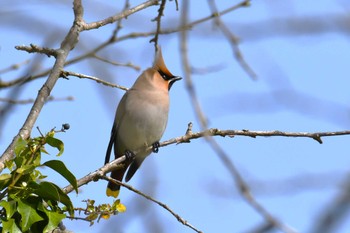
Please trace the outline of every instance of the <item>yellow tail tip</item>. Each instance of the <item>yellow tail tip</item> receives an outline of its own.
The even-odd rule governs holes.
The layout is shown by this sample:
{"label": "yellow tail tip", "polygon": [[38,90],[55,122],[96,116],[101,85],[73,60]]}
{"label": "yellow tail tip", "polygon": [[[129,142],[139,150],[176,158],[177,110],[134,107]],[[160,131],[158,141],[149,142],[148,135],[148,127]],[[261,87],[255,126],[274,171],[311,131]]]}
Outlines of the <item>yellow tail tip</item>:
{"label": "yellow tail tip", "polygon": [[116,190],[114,191],[109,188],[107,188],[106,193],[107,196],[111,196],[115,198],[117,198],[119,194],[120,190]]}

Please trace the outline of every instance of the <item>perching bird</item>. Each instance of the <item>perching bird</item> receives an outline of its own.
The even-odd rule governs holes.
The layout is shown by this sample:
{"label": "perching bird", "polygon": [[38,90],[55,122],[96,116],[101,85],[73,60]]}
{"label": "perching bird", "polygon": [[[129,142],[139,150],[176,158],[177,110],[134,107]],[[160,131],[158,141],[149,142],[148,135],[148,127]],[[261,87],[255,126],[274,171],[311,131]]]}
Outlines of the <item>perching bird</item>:
{"label": "perching bird", "polygon": [[[154,65],[146,70],[140,75],[131,88],[125,93],[120,102],[117,109],[106,154],[105,164],[109,162],[112,148],[114,145],[114,150],[115,158],[120,157],[126,153],[130,153],[141,150],[132,161],[127,160],[122,167],[111,172],[111,177],[121,182],[127,169],[128,169],[125,179],[126,183],[130,180],[145,159],[151,152],[142,151],[144,149],[153,145],[153,151],[158,152],[159,142],[165,130],[167,124],[169,107],[169,91],[173,84],[182,78],[172,75],[165,65],[160,48],[157,53]],[[119,194],[120,186],[109,181],[106,192],[107,196],[117,197]]]}

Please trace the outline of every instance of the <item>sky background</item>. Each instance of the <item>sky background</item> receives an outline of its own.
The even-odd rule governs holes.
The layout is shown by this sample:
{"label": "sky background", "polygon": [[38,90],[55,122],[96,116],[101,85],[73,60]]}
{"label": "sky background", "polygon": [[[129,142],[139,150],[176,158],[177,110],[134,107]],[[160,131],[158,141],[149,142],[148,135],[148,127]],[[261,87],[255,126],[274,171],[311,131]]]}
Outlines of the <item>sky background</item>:
{"label": "sky background", "polygon": [[[233,56],[231,45],[210,20],[190,30],[188,43],[190,63],[193,68],[203,71],[192,76],[198,97],[204,112],[208,118],[210,127],[222,129],[273,130],[300,132],[344,131],[350,128],[349,90],[350,82],[349,1],[288,1],[252,1],[251,7],[241,8],[222,17],[226,25],[240,40],[239,48],[246,61],[258,76],[255,81],[249,77]],[[322,145],[309,138],[288,138],[284,137],[254,138],[237,136],[233,138],[214,138],[226,151],[259,202],[278,219],[301,232],[312,232],[318,220],[339,193],[348,175],[350,161],[349,136],[342,136],[322,138]],[[164,203],[188,222],[204,232],[248,232],[264,222],[261,216],[241,198],[228,171],[204,139],[197,139],[188,144],[172,145],[160,148],[159,153],[148,157],[129,184]],[[69,81],[60,78],[51,94],[56,98],[74,96],[74,101],[53,101],[45,105],[35,125],[44,133],[55,127],[60,128],[63,123],[69,123],[71,127],[67,132],[55,135],[65,142],[65,152],[60,158],[79,179],[102,166],[116,107],[124,91],[98,84],[90,80],[69,77]],[[73,18],[71,1],[14,1],[0,1],[0,70],[14,64],[30,59],[29,64],[16,71],[1,74],[1,80],[8,81],[25,74],[29,75],[37,73],[53,65],[54,59],[41,55],[37,56],[16,50],[13,46],[33,44],[57,48],[71,26]],[[88,222],[64,220],[66,227],[75,232],[194,232],[180,223],[166,210],[123,188],[119,197],[126,206],[127,211],[107,221],[102,220],[90,227]],[[183,80],[174,84],[170,93],[171,103],[168,127],[161,141],[184,135],[189,122],[193,122],[193,132],[201,130]],[[150,37],[128,40],[113,44],[97,54],[109,60],[125,63],[131,62],[143,70],[152,65],[154,54],[154,45],[149,43]],[[66,70],[95,76],[114,83],[130,87],[141,72],[127,67],[114,66],[90,57],[80,63],[68,66]],[[32,105],[15,105],[11,110],[11,114],[0,120],[0,149],[2,154],[23,123]],[[179,47],[179,33],[161,35],[159,40],[166,65],[174,75],[183,76]],[[157,14],[158,7],[151,7],[124,20],[120,36],[133,32],[149,32],[155,29],[156,23],[151,21]],[[79,43],[67,59],[71,59],[97,46],[109,38],[115,26],[109,25],[96,30],[81,33]],[[124,4],[117,1],[84,1],[85,21],[91,22],[110,16],[121,10]],[[94,199],[98,204],[112,203],[112,199],[105,196],[106,181],[100,180],[81,187],[79,195],[69,194],[76,206],[84,207],[83,199]],[[175,1],[169,1],[162,22],[163,28],[173,28],[180,24],[181,11],[176,11]],[[207,2],[190,1],[190,22],[211,14]],[[24,85],[20,91],[19,99],[35,98],[44,81],[42,78]],[[67,185],[66,181],[48,170],[44,170],[52,180],[63,186]],[[347,219],[334,232],[349,232],[350,223]],[[217,2],[218,8],[222,10],[235,4],[231,1]],[[10,89],[0,90],[0,97],[8,97]],[[139,5],[141,1],[130,1],[131,6]],[[32,137],[39,136],[38,131],[33,128]],[[54,151],[46,158],[54,160]],[[30,69],[34,65],[38,70]]]}

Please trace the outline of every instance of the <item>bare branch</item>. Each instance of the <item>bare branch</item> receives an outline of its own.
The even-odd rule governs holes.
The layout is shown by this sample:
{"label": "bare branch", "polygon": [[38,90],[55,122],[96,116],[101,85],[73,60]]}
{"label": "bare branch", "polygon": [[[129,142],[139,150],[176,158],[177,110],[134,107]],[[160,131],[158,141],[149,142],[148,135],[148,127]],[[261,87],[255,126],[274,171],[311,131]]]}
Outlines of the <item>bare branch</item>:
{"label": "bare branch", "polygon": [[137,71],[139,71],[141,68],[138,66],[132,64],[131,62],[125,63],[114,62],[107,59],[101,57],[95,54],[92,55],[92,56],[97,59],[104,62],[117,66],[123,66],[132,68],[136,70]]}
{"label": "bare branch", "polygon": [[40,113],[42,108],[56,83],[59,78],[64,66],[65,61],[69,53],[74,47],[78,41],[78,37],[79,33],[82,14],[82,8],[80,0],[75,0],[74,3],[75,21],[67,35],[62,43],[60,48],[56,52],[57,54],[55,63],[48,78],[41,88],[33,105],[22,127],[19,132],[14,138],[11,143],[3,154],[0,159],[0,172],[5,168],[5,162],[10,159],[14,156],[14,148],[17,141],[20,137],[24,139],[28,138],[35,123]]}
{"label": "bare branch", "polygon": [[[207,119],[202,110],[193,85],[191,77],[190,67],[189,60],[187,56],[187,30],[182,30],[180,34],[180,45],[182,60],[183,67],[185,75],[186,85],[193,106],[197,117],[201,125],[201,129],[206,133],[203,136],[215,152],[224,165],[226,169],[230,172],[233,179],[242,197],[247,201],[249,205],[257,211],[265,220],[283,231],[290,233],[295,232],[292,228],[282,223],[265,209],[264,207],[257,202],[255,198],[251,195],[249,187],[243,179],[230,158],[215,140],[211,136],[213,136],[207,133],[211,132],[207,130]],[[185,27],[187,25],[188,11],[189,6],[188,1],[184,1],[182,12],[182,16],[181,27]],[[186,134],[187,137],[191,136],[190,129]],[[247,0],[236,6],[244,6],[241,4],[246,4]],[[186,142],[190,142],[190,138],[186,138]]]}
{"label": "bare branch", "polygon": [[126,10],[120,13],[102,20],[86,24],[86,22],[83,26],[83,30],[89,30],[96,29],[102,26],[113,23],[119,20],[146,8],[154,5],[158,5],[159,0],[149,0],[133,8],[129,9]]}
{"label": "bare branch", "polygon": [[[33,99],[21,100],[16,100],[5,98],[0,98],[0,102],[6,102],[12,104],[27,104],[32,103],[36,100]],[[60,98],[56,98],[52,96],[49,96],[47,99],[47,101],[73,101],[74,99],[75,98],[71,96]]]}
{"label": "bare branch", "polygon": [[42,47],[32,44],[29,45],[31,46],[23,46],[25,45],[19,46],[15,46],[16,49],[19,50],[25,51],[29,53],[39,53],[47,55],[48,57],[53,56],[53,57],[57,57],[57,50],[48,48]]}
{"label": "bare branch", "polygon": [[[92,56],[104,48],[116,42],[118,42],[133,38],[147,37],[155,35],[157,31],[151,31],[153,32],[132,33],[119,37],[115,37],[113,36],[106,41],[90,51],[77,57],[67,61],[64,66],[76,63],[88,57]],[[220,12],[212,14],[208,16],[194,21],[185,25],[176,28],[163,30],[159,31],[159,34],[169,34],[181,31],[190,29],[195,26],[210,20],[214,18],[218,15],[223,15],[231,12],[244,6],[248,6],[251,1],[247,0],[239,3]],[[51,69],[48,69],[40,73],[29,77],[27,76],[20,77],[10,82],[4,82],[0,81],[0,87],[4,87],[13,86],[18,84],[28,82],[40,78],[47,76],[50,72]],[[118,19],[119,21],[122,17]]]}
{"label": "bare branch", "polygon": [[[350,131],[319,132],[312,133],[302,132],[284,132],[276,130],[272,131],[260,131],[238,130],[222,130],[215,128],[213,128],[198,132],[192,132],[192,123],[188,123],[188,128],[185,135],[177,137],[164,141],[160,143],[160,147],[167,146],[173,144],[187,143],[194,139],[213,136],[221,136],[223,137],[228,136],[232,138],[235,136],[245,136],[254,138],[259,136],[264,137],[271,137],[275,136],[288,137],[297,137],[310,138],[314,139],[316,137],[320,138],[323,137],[327,137],[345,135],[350,135]],[[78,180],[78,185],[79,187],[97,179],[101,176],[114,170],[118,168],[118,166],[126,160],[126,156],[124,155],[112,161],[95,171],[89,174]],[[73,187],[70,185],[62,189],[64,192],[69,193],[73,191]],[[152,151],[152,146],[145,149],[147,151]],[[135,155],[141,151],[134,151]]]}
{"label": "bare branch", "polygon": [[156,53],[158,49],[158,40],[159,34],[161,30],[161,18],[163,15],[163,13],[165,8],[166,0],[161,0],[161,2],[160,6],[158,10],[158,16],[154,19],[152,20],[157,22],[157,26],[156,30],[155,35],[150,41],[150,42],[154,42],[155,49]]}
{"label": "bare branch", "polygon": [[[3,74],[7,72],[19,69],[22,65],[25,65],[29,63],[30,62],[29,58],[28,60],[26,60],[22,62],[15,64],[12,65],[8,67],[1,70],[0,69],[0,74]],[[0,82],[0,87],[2,87],[1,83],[1,79]]]}
{"label": "bare branch", "polygon": [[324,233],[330,233],[335,232],[335,230],[339,225],[349,213],[350,207],[350,176],[348,176],[341,190],[329,205],[324,211],[319,212],[320,214],[319,218],[314,222],[316,223],[314,227],[310,232],[313,233],[323,232]]}
{"label": "bare branch", "polygon": [[[202,129],[206,128],[207,126],[207,120],[204,114],[198,101],[198,100],[192,80],[191,75],[191,70],[188,57],[188,53],[187,36],[188,38],[187,30],[182,30],[180,34],[180,46],[182,63],[184,72],[184,76],[187,90],[190,96],[191,101],[198,119],[199,119]],[[189,1],[184,1],[182,11],[181,26],[184,27],[187,25],[188,17],[189,5]]]}
{"label": "bare branch", "polygon": [[[222,21],[219,13],[218,12],[216,5],[214,0],[208,0],[209,5],[211,9],[213,15],[217,15],[218,16],[213,19],[215,23],[227,38],[229,41],[232,47],[235,56],[237,61],[238,61],[241,66],[247,73],[252,79],[256,79],[257,75],[256,74],[245,60],[239,48],[239,41],[238,37],[236,37]],[[246,1],[245,5],[246,5],[248,1]]]}
{"label": "bare branch", "polygon": [[127,91],[129,88],[115,84],[108,82],[96,77],[82,74],[74,72],[68,71],[62,71],[62,72],[61,76],[65,77],[70,76],[74,76],[79,78],[83,78],[93,80],[104,85],[112,87],[121,89],[122,90]]}
{"label": "bare branch", "polygon": [[132,186],[119,181],[111,178],[104,175],[104,176],[99,177],[105,180],[113,182],[122,186],[128,189],[145,198],[157,204],[166,210],[174,216],[179,222],[188,227],[199,233],[201,233],[202,232],[189,223],[178,214],[176,213],[165,204],[155,199],[148,195],[147,195],[139,190],[132,187]]}

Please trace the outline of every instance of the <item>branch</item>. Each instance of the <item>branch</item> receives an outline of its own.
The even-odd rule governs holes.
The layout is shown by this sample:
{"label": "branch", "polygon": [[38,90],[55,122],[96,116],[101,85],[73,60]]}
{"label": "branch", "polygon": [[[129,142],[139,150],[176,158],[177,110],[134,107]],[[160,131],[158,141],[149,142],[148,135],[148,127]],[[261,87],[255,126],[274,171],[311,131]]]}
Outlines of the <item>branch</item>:
{"label": "branch", "polygon": [[320,232],[325,233],[329,233],[336,232],[337,227],[339,226],[341,222],[345,220],[349,214],[350,206],[350,176],[348,176],[342,188],[339,192],[334,199],[324,211],[319,212],[319,216],[315,223],[314,228],[309,232],[316,233]]}
{"label": "branch", "polygon": [[[80,31],[95,29],[118,20],[124,18],[149,6],[158,4],[158,0],[150,0],[131,9],[128,9],[118,14],[100,21],[88,24],[84,22],[83,15],[83,8],[81,0],[74,0],[73,5],[74,17],[74,22],[72,26],[61,44],[60,48],[56,50],[49,50],[32,45],[29,47],[17,47],[25,50],[43,53],[47,55],[54,55],[56,59],[53,68],[47,71],[46,72],[50,75],[40,90],[27,118],[22,127],[19,131],[3,154],[0,159],[0,173],[5,167],[5,162],[14,157],[14,148],[16,143],[20,137],[24,139],[28,138],[35,123],[40,113],[43,106],[50,94],[58,79],[62,75],[63,68],[66,64],[66,59],[69,53],[75,46],[78,42]],[[24,82],[35,79],[40,76],[26,78],[28,77],[17,79],[11,83]]]}
{"label": "branch", "polygon": [[[6,102],[10,104],[26,104],[33,103],[35,101],[34,99],[18,100],[11,99],[7,98],[0,98],[0,102]],[[56,98],[52,96],[49,96],[46,101],[73,101],[74,99],[74,97],[73,96],[69,96],[61,98]]]}
{"label": "branch", "polygon": [[119,20],[137,12],[153,5],[158,5],[159,0],[149,0],[133,8],[129,9],[126,10],[118,14],[99,21],[94,22],[86,24],[86,22],[83,26],[83,30],[89,30],[96,29],[102,26],[113,23]]}
{"label": "branch", "polygon": [[143,197],[157,204],[172,214],[179,222],[188,227],[199,233],[201,233],[202,232],[189,223],[179,215],[177,214],[165,204],[140,191],[132,187],[132,186],[119,181],[111,178],[104,175],[104,176],[99,177],[105,180],[110,181],[114,183],[118,184],[126,188]]}
{"label": "branch", "polygon": [[[273,136],[296,137],[308,137],[314,139],[329,136],[350,135],[350,131],[324,132],[309,133],[299,132],[285,132],[274,130],[276,131],[260,131],[238,130],[222,130],[214,128],[198,132],[192,132],[192,123],[189,123],[188,128],[185,135],[167,140],[160,143],[160,147],[167,146],[173,144],[188,143],[193,139],[195,139],[212,136],[228,136],[230,137],[239,136],[258,137],[256,136],[269,137]],[[276,220],[263,208],[258,204],[250,193],[249,189],[235,168],[230,170],[235,172],[235,176],[241,192],[249,202],[256,209],[266,217],[266,215],[271,224],[278,227],[286,232],[294,232],[294,231],[283,225]],[[106,180],[105,174],[119,168],[122,163],[126,160],[126,156],[122,154],[122,156],[112,161],[100,168],[77,180],[78,187],[88,184],[92,181],[96,181],[102,178]],[[119,184],[143,196],[148,199],[153,201],[165,208],[178,219],[181,223],[190,227],[198,232],[201,232],[189,224],[168,208],[167,208],[165,204],[160,203],[128,185],[121,182],[115,181]],[[62,189],[66,193],[71,193],[74,189],[70,184]],[[152,149],[152,145],[144,150],[151,151]],[[135,150],[134,155],[140,152]],[[107,178],[108,181],[111,178]]]}
{"label": "branch", "polygon": [[123,66],[132,68],[137,71],[140,71],[141,68],[138,66],[134,65],[130,62],[126,63],[114,62],[107,59],[101,57],[95,54],[93,55],[92,56],[92,57],[97,59],[98,60],[111,64],[117,66]]}
{"label": "branch", "polygon": [[161,2],[160,6],[158,10],[158,16],[154,19],[151,21],[155,21],[157,22],[157,26],[156,30],[155,35],[150,41],[150,42],[154,42],[155,49],[156,53],[158,49],[158,40],[159,34],[161,30],[161,18],[163,15],[164,10],[165,8],[166,0],[161,0]]}
{"label": "branch", "polygon": [[[258,77],[257,76],[253,70],[245,60],[239,48],[239,38],[236,37],[230,30],[222,21],[221,18],[220,13],[217,13],[218,11],[214,0],[208,0],[209,5],[211,9],[212,13],[217,15],[218,16],[214,18],[215,25],[216,24],[229,41],[232,47],[234,55],[236,59],[241,66],[252,79],[256,79]],[[250,1],[246,1],[244,3],[247,7],[250,3]]]}
{"label": "branch", "polygon": [[127,91],[129,88],[119,85],[111,83],[96,77],[82,74],[74,72],[68,71],[62,71],[62,72],[61,76],[66,78],[68,76],[74,76],[83,79],[89,79],[95,81],[104,85],[112,87],[121,89],[122,90]]}
{"label": "branch", "polygon": [[223,136],[223,137],[227,136],[231,137],[238,136],[246,136],[255,138],[258,137],[274,137],[278,136],[283,137],[294,137],[311,138],[322,144],[321,136],[322,137],[338,136],[345,135],[350,135],[350,130],[341,131],[325,132],[316,132],[312,133],[308,132],[285,132],[277,130],[269,131],[258,131],[244,130],[246,129],[240,130],[223,130],[215,128],[211,128],[200,132],[193,133],[191,132],[181,137],[174,138],[167,141],[162,144],[166,145],[176,143],[190,142],[191,139],[195,139],[207,136]]}
{"label": "branch", "polygon": [[[3,74],[7,72],[19,69],[22,65],[25,65],[29,63],[30,62],[29,58],[28,60],[25,60],[25,61],[14,64],[6,68],[0,70],[0,74]],[[0,82],[0,87],[2,87],[1,83],[1,79]]]}
{"label": "branch", "polygon": [[30,135],[33,127],[40,113],[42,108],[50,94],[52,90],[60,76],[62,70],[64,66],[65,61],[69,53],[74,47],[78,41],[79,30],[81,30],[80,23],[82,20],[82,6],[80,0],[75,0],[73,9],[74,9],[75,20],[70,30],[61,44],[61,46],[56,52],[56,60],[54,65],[48,78],[41,88],[31,109],[22,127],[12,141],[0,159],[0,173],[5,167],[5,162],[13,158],[14,154],[14,148],[19,138],[27,139]]}
{"label": "branch", "polygon": [[48,57],[53,56],[53,57],[57,57],[57,53],[58,51],[54,49],[47,48],[38,46],[33,44],[30,44],[30,46],[23,46],[25,45],[19,46],[15,46],[16,49],[19,50],[25,51],[29,53],[39,53],[47,55]]}
{"label": "branch", "polygon": [[[187,130],[185,135],[177,137],[164,141],[160,143],[160,147],[164,147],[173,144],[189,143],[191,140],[211,136],[221,136],[223,137],[228,136],[232,138],[235,136],[245,136],[254,138],[259,136],[264,137],[271,137],[275,136],[288,137],[297,137],[312,138],[312,139],[324,137],[346,135],[350,135],[350,131],[321,132],[310,133],[302,132],[284,132],[275,130],[273,131],[260,131],[238,130],[222,130],[215,128],[213,128],[198,132],[192,132],[191,128],[193,123],[189,123],[189,126]],[[78,187],[82,186],[89,183],[89,182],[98,180],[102,176],[116,169],[126,160],[126,156],[124,155],[112,161],[95,171],[85,176],[78,180]],[[70,193],[74,188],[70,185],[69,185],[62,189],[66,193]],[[147,151],[152,151],[152,146],[145,149]],[[141,152],[139,151],[135,151],[134,154]]]}
{"label": "branch", "polygon": [[[106,41],[90,51],[82,55],[76,57],[70,60],[66,61],[65,66],[68,65],[74,64],[88,57],[92,56],[99,51],[108,46],[116,42],[124,41],[125,40],[135,38],[154,36],[158,32],[154,31],[151,31],[153,32],[132,33],[119,37],[113,36]],[[194,21],[185,25],[171,29],[168,29],[159,31],[159,34],[169,34],[181,31],[190,29],[197,25],[210,20],[214,18],[218,15],[224,15],[245,6],[249,5],[250,0],[246,0],[239,3],[219,12],[215,12],[210,15]],[[20,83],[24,83],[44,77],[50,73],[51,69],[47,69],[40,73],[29,77],[27,76],[23,76],[9,82],[4,82],[0,80],[0,87],[7,87],[16,85]],[[119,20],[123,18],[119,18]]]}

